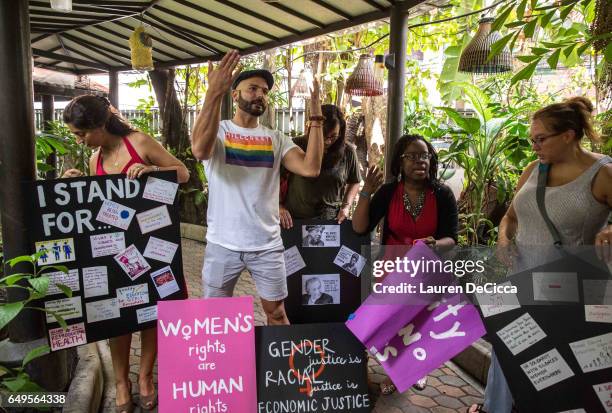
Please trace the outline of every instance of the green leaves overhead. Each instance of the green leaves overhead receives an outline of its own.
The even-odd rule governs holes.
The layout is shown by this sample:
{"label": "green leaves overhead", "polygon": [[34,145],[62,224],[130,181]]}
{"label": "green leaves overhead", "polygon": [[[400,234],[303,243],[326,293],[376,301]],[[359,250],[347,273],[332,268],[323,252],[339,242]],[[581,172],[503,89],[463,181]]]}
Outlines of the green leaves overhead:
{"label": "green leaves overhead", "polygon": [[558,48],[547,60],[548,63],[551,69],[556,69],[557,67],[557,63],[558,63],[561,51],[561,48]]}
{"label": "green leaves overhead", "polygon": [[525,80],[531,77],[535,71],[537,65],[539,61],[539,60],[531,63],[526,66],[516,74],[512,77],[511,84],[513,85],[517,83],[517,82],[521,80]]}
{"label": "green leaves overhead", "polygon": [[439,107],[436,109],[439,109],[446,113],[450,119],[452,119],[458,127],[464,131],[469,134],[473,134],[477,133],[480,128],[480,123],[479,119],[475,118],[469,118],[462,116],[459,112],[454,109],[447,107]]}

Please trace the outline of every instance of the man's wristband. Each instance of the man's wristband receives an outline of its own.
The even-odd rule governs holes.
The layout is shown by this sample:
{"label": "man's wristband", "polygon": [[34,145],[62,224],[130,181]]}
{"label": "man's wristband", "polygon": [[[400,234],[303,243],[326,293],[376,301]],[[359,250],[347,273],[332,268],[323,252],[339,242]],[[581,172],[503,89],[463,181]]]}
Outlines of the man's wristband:
{"label": "man's wristband", "polygon": [[359,192],[359,196],[362,197],[366,198],[370,198],[371,193],[363,190]]}

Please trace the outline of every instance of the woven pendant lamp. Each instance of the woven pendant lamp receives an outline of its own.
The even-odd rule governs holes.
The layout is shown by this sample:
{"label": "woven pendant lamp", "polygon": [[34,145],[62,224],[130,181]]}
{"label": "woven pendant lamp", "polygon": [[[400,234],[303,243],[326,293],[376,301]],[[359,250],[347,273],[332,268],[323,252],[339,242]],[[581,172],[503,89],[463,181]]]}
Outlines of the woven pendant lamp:
{"label": "woven pendant lamp", "polygon": [[312,74],[308,70],[302,69],[296,83],[292,86],[291,91],[291,95],[296,98],[307,98],[311,97],[310,90],[312,88],[313,82]]}
{"label": "woven pendant lamp", "polygon": [[131,61],[133,69],[138,70],[145,70],[149,71],[154,69],[152,57],[152,39],[150,35],[146,33],[144,26],[141,25],[135,29],[129,39],[129,43],[131,52]]}
{"label": "woven pendant lamp", "polygon": [[50,4],[52,9],[59,10],[63,12],[71,12],[72,10],[72,0],[50,0]]}
{"label": "woven pendant lamp", "polygon": [[497,55],[488,61],[487,58],[491,51],[491,45],[500,39],[501,35],[496,31],[491,32],[491,26],[495,19],[490,17],[484,17],[479,22],[479,27],[477,33],[463,51],[460,58],[459,67],[459,71],[474,73],[483,73],[488,74],[512,71],[512,56],[510,50],[506,47]]}
{"label": "woven pendant lamp", "polygon": [[372,58],[370,55],[362,54],[355,69],[346,82],[345,89],[345,93],[355,96],[378,96],[383,94],[383,85],[381,81],[377,79],[374,73]]}

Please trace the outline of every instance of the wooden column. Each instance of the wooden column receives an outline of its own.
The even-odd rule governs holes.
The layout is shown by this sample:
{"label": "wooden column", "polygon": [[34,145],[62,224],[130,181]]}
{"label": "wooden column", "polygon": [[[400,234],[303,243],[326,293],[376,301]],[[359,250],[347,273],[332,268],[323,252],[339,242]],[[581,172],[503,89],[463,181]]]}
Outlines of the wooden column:
{"label": "wooden column", "polygon": [[[54,95],[41,95],[42,109],[42,130],[49,133],[49,122],[52,122],[54,119]],[[46,173],[46,179],[53,179],[57,178],[57,155],[55,150],[46,158],[46,163],[50,166],[54,168]]]}
{"label": "wooden column", "polygon": [[119,72],[115,70],[111,70],[109,73],[109,99],[111,103],[115,108],[119,109]]}
{"label": "wooden column", "polygon": [[391,67],[387,66],[388,70],[388,103],[387,134],[385,148],[385,176],[387,180],[391,178],[390,163],[392,156],[394,145],[399,139],[403,132],[405,75],[407,30],[408,14],[407,10],[408,4],[403,0],[398,0],[392,8],[390,15],[391,19],[390,26],[390,52],[392,56],[393,65]]}

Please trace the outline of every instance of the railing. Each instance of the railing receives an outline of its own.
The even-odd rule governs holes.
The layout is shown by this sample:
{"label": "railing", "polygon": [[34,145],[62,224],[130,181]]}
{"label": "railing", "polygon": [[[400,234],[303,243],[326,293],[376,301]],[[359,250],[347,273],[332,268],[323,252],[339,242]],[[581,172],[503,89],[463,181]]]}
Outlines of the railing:
{"label": "railing", "polygon": [[[303,134],[305,122],[305,113],[304,109],[293,109],[290,114],[289,109],[276,109],[276,129],[288,134],[293,131],[298,134]],[[153,130],[160,134],[161,128],[160,115],[158,109],[151,109],[152,120],[150,125]],[[122,115],[129,120],[137,118],[142,118],[146,116],[145,110],[121,110]],[[191,131],[197,115],[196,111],[192,109],[187,112],[187,122],[188,130]],[[36,130],[40,131],[42,127],[42,109],[35,109],[35,124]],[[63,109],[55,109],[54,114],[54,120],[61,121],[62,117]]]}

